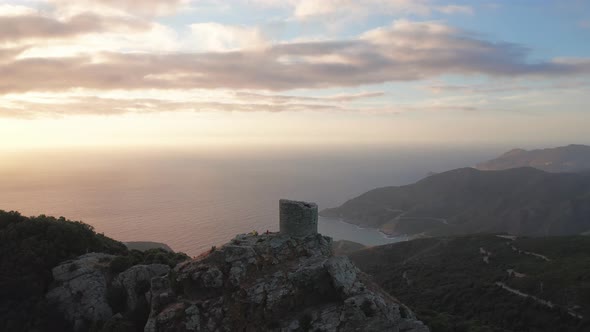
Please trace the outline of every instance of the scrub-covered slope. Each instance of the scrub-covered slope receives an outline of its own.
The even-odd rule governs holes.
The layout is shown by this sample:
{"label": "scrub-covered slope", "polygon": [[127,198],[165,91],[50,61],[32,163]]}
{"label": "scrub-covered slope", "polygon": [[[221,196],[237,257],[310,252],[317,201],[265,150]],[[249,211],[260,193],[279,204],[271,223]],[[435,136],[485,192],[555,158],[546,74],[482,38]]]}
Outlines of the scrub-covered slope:
{"label": "scrub-covered slope", "polygon": [[432,236],[486,232],[507,232],[513,234],[537,236],[579,234],[590,230],[590,174],[548,173],[532,168],[518,168],[500,171],[482,171],[471,168],[462,168],[430,176],[411,185],[379,188],[348,201],[338,208],[328,209],[321,212],[322,216],[341,218],[348,222],[365,226],[380,228],[383,232],[393,235],[403,234]]}
{"label": "scrub-covered slope", "polygon": [[404,303],[412,307],[420,318],[434,331],[534,331],[538,332],[569,331],[590,331],[590,236],[519,238],[503,235],[472,235],[465,236],[421,239],[365,249],[350,255],[351,260],[363,271],[371,275],[377,283]]}

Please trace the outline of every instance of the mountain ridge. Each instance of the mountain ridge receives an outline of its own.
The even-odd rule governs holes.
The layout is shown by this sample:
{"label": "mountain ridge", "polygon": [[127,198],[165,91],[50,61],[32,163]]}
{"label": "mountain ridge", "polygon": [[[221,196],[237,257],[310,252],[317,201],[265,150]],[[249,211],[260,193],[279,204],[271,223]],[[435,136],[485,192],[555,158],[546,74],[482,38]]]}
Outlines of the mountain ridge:
{"label": "mountain ridge", "polygon": [[487,232],[504,232],[531,236],[579,234],[590,229],[590,178],[587,174],[565,173],[549,173],[529,166],[498,171],[483,171],[472,168],[461,168],[433,175],[409,185],[376,188],[346,202],[339,207],[324,210],[319,213],[325,217],[340,218],[347,222],[368,227],[378,228],[383,232],[390,235],[401,235],[430,236]]}
{"label": "mountain ridge", "polygon": [[476,168],[483,170],[502,170],[511,168],[528,166],[533,167],[549,172],[577,172],[590,170],[590,146],[579,144],[570,144],[570,145],[551,148],[528,150],[517,148],[509,151],[496,158],[477,164]]}

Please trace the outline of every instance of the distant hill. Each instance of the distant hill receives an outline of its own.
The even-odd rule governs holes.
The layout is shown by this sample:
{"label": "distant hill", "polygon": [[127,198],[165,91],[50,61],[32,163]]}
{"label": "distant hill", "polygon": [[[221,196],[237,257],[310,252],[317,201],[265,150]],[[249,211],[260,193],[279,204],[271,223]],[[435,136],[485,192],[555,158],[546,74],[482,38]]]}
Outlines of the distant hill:
{"label": "distant hill", "polygon": [[322,216],[340,218],[347,222],[368,227],[378,228],[385,233],[392,235],[437,236],[455,234],[466,234],[486,232],[507,232],[513,234],[537,236],[579,234],[590,230],[590,176],[586,174],[564,173],[547,173],[532,167],[511,169],[500,171],[482,171],[472,168],[463,168],[433,175],[410,185],[375,189],[348,201],[339,207],[321,211]]}
{"label": "distant hill", "polygon": [[493,235],[472,235],[466,236],[421,239],[370,248],[350,254],[351,260],[364,272],[370,274],[379,285],[415,311],[419,319],[426,323],[433,331],[492,331],[517,332],[590,331],[590,237],[582,236],[527,238],[512,238]]}
{"label": "distant hill", "polygon": [[509,151],[497,158],[478,164],[477,168],[481,170],[501,170],[519,167],[534,167],[549,172],[577,172],[590,170],[590,146],[582,145],[572,145],[567,146],[552,148],[533,150],[514,149]]}

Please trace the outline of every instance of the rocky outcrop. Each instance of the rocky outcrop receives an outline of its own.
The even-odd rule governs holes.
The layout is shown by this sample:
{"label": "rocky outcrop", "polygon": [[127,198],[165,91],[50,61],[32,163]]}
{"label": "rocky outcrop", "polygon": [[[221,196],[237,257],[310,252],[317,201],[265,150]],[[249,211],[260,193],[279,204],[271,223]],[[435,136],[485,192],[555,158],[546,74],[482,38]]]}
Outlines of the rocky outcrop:
{"label": "rocky outcrop", "polygon": [[135,311],[138,306],[138,302],[141,298],[145,299],[146,293],[149,289],[152,278],[159,276],[166,275],[170,270],[169,266],[162,264],[153,264],[149,265],[136,265],[119,274],[113,281],[112,286],[115,287],[124,289],[127,296],[126,303],[126,307],[127,311]]}
{"label": "rocky outcrop", "polygon": [[109,319],[113,316],[112,310],[108,303],[106,295],[107,291],[107,276],[106,276],[108,265],[115,256],[99,253],[91,253],[79,257],[75,260],[65,262],[52,269],[52,273],[57,286],[48,292],[46,296],[51,303],[54,303],[67,321],[71,322],[76,331],[84,331],[97,322],[103,322]]}
{"label": "rocky outcrop", "polygon": [[212,250],[194,259],[179,264],[173,269],[163,264],[135,265],[118,274],[113,274],[114,260],[122,258],[111,255],[92,253],[61,264],[52,270],[55,282],[47,297],[73,326],[76,331],[135,331],[142,328],[147,332],[176,331],[404,331],[424,332],[428,330],[405,306],[379,288],[346,257],[333,255],[331,239],[318,234],[302,237],[271,233],[259,235],[239,235],[224,246]]}
{"label": "rocky outcrop", "polygon": [[74,260],[64,262],[53,269],[54,287],[45,295],[49,301],[57,306],[58,311],[62,313],[66,321],[70,322],[75,331],[87,331],[91,329],[97,330],[102,326],[101,331],[121,331],[134,330],[141,312],[146,312],[142,323],[138,326],[143,327],[149,311],[151,295],[149,292],[152,278],[165,275],[170,271],[170,267],[162,264],[136,265],[115,276],[111,274],[109,267],[115,256],[99,253],[91,253],[79,257]]}
{"label": "rocky outcrop", "polygon": [[151,284],[151,313],[145,328],[145,332],[176,331],[299,331],[317,330],[322,331],[429,331],[426,327],[403,305],[376,286],[345,257],[336,257],[332,255],[330,238],[319,235],[297,238],[276,234],[239,235],[229,243],[197,258],[177,265],[168,277],[153,278]]}

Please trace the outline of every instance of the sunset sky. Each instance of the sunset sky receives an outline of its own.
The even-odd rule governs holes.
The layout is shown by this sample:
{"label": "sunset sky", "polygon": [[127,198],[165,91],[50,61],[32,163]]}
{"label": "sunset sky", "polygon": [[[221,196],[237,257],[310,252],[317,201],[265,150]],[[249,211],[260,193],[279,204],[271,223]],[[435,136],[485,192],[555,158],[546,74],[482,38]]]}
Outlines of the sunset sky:
{"label": "sunset sky", "polygon": [[435,143],[540,144],[590,143],[590,0],[556,1],[528,0],[500,1],[384,0],[226,0],[26,0],[22,1],[0,1],[0,149],[76,146],[154,146],[303,144],[322,145]]}

